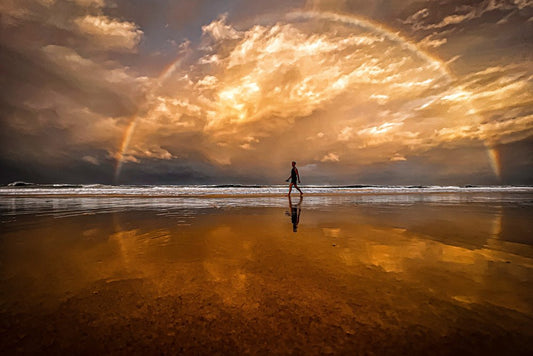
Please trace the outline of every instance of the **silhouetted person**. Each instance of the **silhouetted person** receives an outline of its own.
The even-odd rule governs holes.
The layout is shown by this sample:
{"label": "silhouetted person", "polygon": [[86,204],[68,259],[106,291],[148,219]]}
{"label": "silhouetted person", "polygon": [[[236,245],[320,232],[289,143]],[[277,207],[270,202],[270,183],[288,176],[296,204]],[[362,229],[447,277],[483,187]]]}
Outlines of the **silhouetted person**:
{"label": "silhouetted person", "polygon": [[298,170],[296,167],[296,162],[292,160],[292,165],[291,174],[289,178],[285,181],[291,181],[290,185],[289,186],[289,191],[288,195],[290,196],[292,189],[293,185],[300,193],[300,195],[303,195],[303,193],[298,186],[297,183],[300,183],[300,179],[299,175]]}
{"label": "silhouetted person", "polygon": [[291,196],[289,194],[288,198],[289,202],[290,214],[288,212],[285,214],[290,215],[293,228],[293,232],[297,232],[297,228],[299,223],[301,211],[301,204],[304,196],[300,195],[300,197],[299,201],[297,204],[293,205],[291,200]]}

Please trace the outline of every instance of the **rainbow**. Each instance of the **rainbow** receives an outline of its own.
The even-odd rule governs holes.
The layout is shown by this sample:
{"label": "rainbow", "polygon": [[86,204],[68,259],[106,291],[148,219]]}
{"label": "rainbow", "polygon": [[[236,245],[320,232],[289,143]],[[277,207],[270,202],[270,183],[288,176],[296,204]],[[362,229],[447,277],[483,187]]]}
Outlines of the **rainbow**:
{"label": "rainbow", "polygon": [[[137,125],[140,108],[144,106],[146,100],[143,104],[139,105],[135,114],[131,117],[122,137],[116,157],[115,173],[114,175],[115,183],[118,184],[119,176],[134,132]],[[152,93],[163,84],[166,79],[179,67],[183,59],[183,56],[178,56],[178,58],[173,61],[160,72],[146,96],[147,98],[151,97]]]}
{"label": "rainbow", "polygon": [[[329,12],[303,11],[296,11],[286,15],[287,20],[308,19],[319,19],[335,21],[358,26],[367,29],[375,31],[381,35],[392,41],[400,44],[432,65],[439,71],[443,78],[446,78],[451,81],[453,77],[446,64],[441,60],[431,55],[420,48],[409,40],[393,30],[386,27],[380,23],[374,22],[362,17],[341,14]],[[139,111],[143,105],[140,105],[137,111],[130,120],[129,124],[126,127],[116,156],[115,177],[115,183],[118,183],[121,170],[134,133],[137,126]],[[157,77],[148,93],[147,98],[151,97],[152,93],[163,84],[180,65],[183,59],[183,55],[179,55],[178,57],[164,68]],[[498,151],[487,146],[487,150],[490,164],[495,175],[501,177],[501,168]]]}
{"label": "rainbow", "polygon": [[487,146],[487,152],[489,160],[490,165],[495,175],[500,179],[501,179],[501,164],[499,151],[494,147]]}
{"label": "rainbow", "polygon": [[126,153],[134,131],[137,124],[137,115],[135,115],[130,121],[124,133],[120,147],[116,157],[115,178],[115,183],[118,183],[118,179],[124,160]]}
{"label": "rainbow", "polygon": [[287,19],[296,19],[300,18],[305,19],[316,19],[329,20],[357,26],[367,29],[375,31],[386,38],[407,48],[412,52],[415,53],[423,59],[437,68],[443,76],[451,78],[452,76],[448,69],[446,64],[441,60],[429,54],[421,49],[415,44],[406,38],[401,36],[396,32],[380,23],[374,22],[362,17],[341,14],[330,12],[302,11],[297,12],[292,12],[287,15]]}

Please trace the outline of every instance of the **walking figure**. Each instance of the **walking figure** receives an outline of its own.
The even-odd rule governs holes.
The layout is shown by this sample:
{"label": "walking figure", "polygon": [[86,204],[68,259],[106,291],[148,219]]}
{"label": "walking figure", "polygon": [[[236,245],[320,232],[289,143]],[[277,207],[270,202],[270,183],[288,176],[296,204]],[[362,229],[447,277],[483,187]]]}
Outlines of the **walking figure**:
{"label": "walking figure", "polygon": [[298,170],[296,167],[296,162],[292,160],[292,166],[291,173],[290,177],[286,179],[287,183],[290,179],[291,182],[289,186],[289,191],[288,195],[290,196],[292,189],[293,185],[300,193],[300,195],[303,195],[303,193],[298,186],[297,183],[301,183],[299,175]]}

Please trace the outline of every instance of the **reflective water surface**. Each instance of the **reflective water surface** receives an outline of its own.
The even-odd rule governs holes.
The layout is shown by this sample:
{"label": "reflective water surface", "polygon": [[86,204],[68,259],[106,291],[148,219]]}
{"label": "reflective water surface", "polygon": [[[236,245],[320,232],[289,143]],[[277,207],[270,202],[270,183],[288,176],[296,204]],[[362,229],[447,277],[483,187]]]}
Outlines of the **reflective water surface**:
{"label": "reflective water surface", "polygon": [[533,198],[529,195],[486,195],[419,195],[366,197],[350,196],[292,198],[280,197],[246,198],[28,198],[8,197],[1,200],[0,293],[1,349],[23,352],[214,353],[253,353],[490,354],[500,352],[526,354],[533,351]]}

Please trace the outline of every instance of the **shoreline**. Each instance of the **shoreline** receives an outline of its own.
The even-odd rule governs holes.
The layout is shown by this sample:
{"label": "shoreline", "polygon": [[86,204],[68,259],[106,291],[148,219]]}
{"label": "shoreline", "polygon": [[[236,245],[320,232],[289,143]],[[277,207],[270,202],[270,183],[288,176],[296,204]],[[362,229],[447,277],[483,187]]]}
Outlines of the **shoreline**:
{"label": "shoreline", "polygon": [[[233,199],[246,198],[271,198],[288,197],[288,194],[278,193],[266,193],[218,194],[204,194],[200,193],[196,194],[165,194],[119,193],[106,193],[101,191],[97,193],[77,193],[73,192],[65,193],[22,193],[18,192],[14,193],[6,193],[0,192],[0,197],[8,197],[12,198],[21,197],[26,198],[30,197],[35,198],[68,198],[77,197],[84,198],[88,197],[97,198],[174,198],[229,198]],[[506,191],[502,190],[486,191],[398,191],[381,192],[377,191],[359,191],[355,192],[351,191],[331,192],[304,192],[303,196],[322,197],[361,196],[375,196],[430,195],[477,195],[491,194],[522,195],[529,194],[533,197],[533,188],[532,190],[516,191]],[[290,197],[300,197],[299,193],[293,193]]]}

